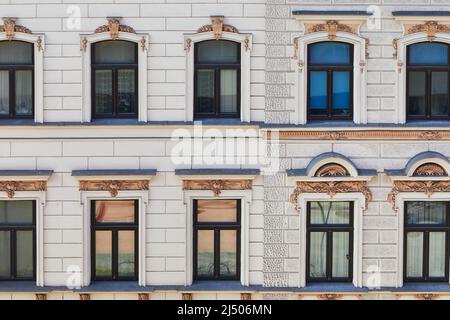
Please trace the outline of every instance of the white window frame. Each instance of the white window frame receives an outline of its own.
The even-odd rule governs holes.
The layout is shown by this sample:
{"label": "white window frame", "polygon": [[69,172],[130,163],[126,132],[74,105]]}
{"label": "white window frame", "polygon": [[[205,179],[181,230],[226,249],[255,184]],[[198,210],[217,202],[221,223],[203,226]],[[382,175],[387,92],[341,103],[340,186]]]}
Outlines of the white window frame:
{"label": "white window frame", "polygon": [[298,38],[298,65],[297,69],[298,74],[296,78],[296,93],[295,124],[301,125],[306,124],[308,120],[307,109],[308,89],[307,91],[308,59],[308,46],[314,43],[328,41],[348,43],[354,45],[353,62],[353,122],[356,124],[366,124],[368,120],[367,111],[367,96],[366,89],[367,83],[366,60],[366,39],[354,34],[346,32],[338,31],[335,38],[331,41],[327,32],[317,32],[308,34]]}
{"label": "white window frame", "polygon": [[[397,113],[396,124],[405,124],[407,116],[406,86],[407,78],[406,80],[407,60],[407,47],[413,44],[423,42],[429,42],[428,34],[424,32],[420,32],[418,33],[414,33],[403,37],[397,40],[397,101]],[[437,33],[433,41],[434,42],[440,42],[450,44],[450,33]]]}
{"label": "white window frame", "polygon": [[224,190],[219,197],[214,197],[211,190],[189,190],[184,192],[184,202],[186,214],[186,251],[185,286],[191,286],[193,283],[193,258],[194,251],[193,236],[193,206],[194,200],[222,200],[226,199],[235,200],[241,200],[241,250],[240,254],[241,258],[241,277],[240,281],[242,286],[249,286],[250,284],[249,260],[250,244],[249,236],[250,232],[249,220],[250,210],[250,205],[252,201],[252,190]]}
{"label": "white window frame", "polygon": [[397,269],[397,275],[396,288],[401,288],[404,284],[404,250],[404,228],[405,202],[415,201],[428,202],[440,201],[444,201],[448,202],[450,198],[450,194],[443,192],[435,193],[429,196],[424,193],[416,193],[406,192],[404,193],[399,193],[396,198],[396,202],[395,204],[398,209],[398,247],[397,254],[398,258]]}
{"label": "white window frame", "polygon": [[[251,115],[250,111],[251,107],[251,102],[250,98],[251,94],[251,54],[253,39],[252,34],[240,34],[228,32],[223,32],[220,40],[226,40],[238,43],[241,45],[241,99],[240,104],[241,114],[240,118],[241,122],[251,122]],[[194,120],[194,82],[195,60],[195,45],[200,42],[210,40],[216,40],[214,32],[203,32],[205,33],[189,34],[185,34],[185,43],[191,43],[186,48],[186,107],[185,122],[191,122]]]}
{"label": "white window frame", "polygon": [[143,287],[147,285],[146,272],[146,219],[147,209],[149,202],[149,191],[120,191],[118,197],[112,198],[110,193],[106,191],[81,191],[81,204],[83,208],[83,277],[82,286],[89,286],[91,283],[91,258],[92,254],[91,249],[91,201],[114,200],[138,200],[139,204],[139,210],[138,214],[139,218],[138,227],[138,242],[139,246],[137,249],[139,255],[138,260],[138,285]]}
{"label": "white window frame", "polygon": [[[44,67],[45,36],[41,34],[29,34],[27,33],[15,32],[13,41],[21,41],[33,44],[34,48],[34,122],[39,123],[43,123],[44,121]],[[8,41],[5,31],[0,34],[0,41]]]}
{"label": "white window frame", "polygon": [[316,201],[339,202],[345,201],[354,203],[354,208],[353,259],[353,284],[355,288],[363,288],[363,276],[362,272],[363,256],[363,245],[362,241],[363,237],[363,215],[366,205],[366,200],[363,194],[359,193],[339,193],[332,197],[332,196],[325,194],[310,194],[304,193],[299,196],[298,201],[298,206],[300,214],[300,259],[299,257],[300,266],[299,289],[307,286],[306,280],[307,276],[306,274],[307,238],[307,203]]}
{"label": "white window frame", "polygon": [[8,197],[6,193],[1,192],[0,197],[0,201],[27,201],[25,200],[35,201],[36,205],[36,267],[36,286],[41,287],[45,287],[44,252],[44,220],[46,201],[46,191],[16,191],[13,199]]}
{"label": "white window frame", "polygon": [[[117,40],[129,41],[138,44],[138,121],[143,122],[148,122],[148,102],[147,89],[148,85],[147,80],[147,65],[149,36],[144,34],[138,34],[123,32],[119,32]],[[82,118],[82,122],[92,122],[92,99],[91,84],[92,80],[91,69],[91,45],[99,42],[111,40],[111,36],[109,32],[85,35],[81,35],[82,60],[83,88],[83,97]]]}

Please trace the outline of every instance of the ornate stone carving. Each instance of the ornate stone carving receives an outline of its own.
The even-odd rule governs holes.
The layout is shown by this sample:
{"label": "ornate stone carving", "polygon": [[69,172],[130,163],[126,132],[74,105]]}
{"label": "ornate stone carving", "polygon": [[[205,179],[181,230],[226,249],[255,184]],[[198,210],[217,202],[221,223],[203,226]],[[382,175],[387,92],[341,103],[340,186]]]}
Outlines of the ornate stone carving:
{"label": "ornate stone carving", "polygon": [[183,190],[211,190],[216,197],[220,196],[223,190],[252,190],[252,180],[184,180],[183,183]]}
{"label": "ornate stone carving", "polygon": [[306,27],[306,34],[310,33],[319,32],[326,32],[328,33],[328,37],[330,41],[335,40],[337,32],[339,31],[353,33],[353,34],[357,34],[357,32],[355,26],[352,26],[344,24],[340,24],[338,21],[334,20],[329,20],[324,23],[320,24],[308,25]]}
{"label": "ornate stone carving", "polygon": [[343,299],[343,295],[339,294],[322,294],[317,297],[321,300],[339,300]]}
{"label": "ornate stone carving", "polygon": [[[359,130],[340,131],[284,131],[276,132],[278,138],[284,140],[296,139],[321,140],[386,140],[450,140],[450,131],[448,130],[433,131],[413,130]],[[269,129],[266,136],[271,137],[272,133]]]}
{"label": "ornate stone carving", "polygon": [[297,182],[297,186],[290,198],[290,201],[294,206],[297,211],[299,210],[298,205],[298,199],[301,194],[306,193],[325,193],[332,197],[339,193],[362,193],[365,197],[366,201],[366,205],[365,209],[367,210],[370,202],[372,201],[373,197],[371,190],[370,190],[366,181],[334,181],[332,182]]}
{"label": "ornate stone carving", "polygon": [[212,32],[214,33],[214,37],[217,41],[218,40],[222,38],[223,32],[238,33],[240,32],[235,27],[230,25],[224,24],[224,16],[212,16],[210,17],[211,21],[211,23],[212,24],[203,26],[196,32],[201,33],[208,32]]}
{"label": "ornate stone carving", "polygon": [[46,191],[47,189],[47,182],[45,181],[0,181],[0,191],[2,191],[6,192],[9,198],[14,198],[16,192],[19,191]]}
{"label": "ornate stone carving", "polygon": [[241,293],[241,300],[244,301],[251,301],[252,299],[252,294],[250,293]]}
{"label": "ornate stone carving", "polygon": [[8,41],[10,41],[14,40],[15,34],[17,32],[31,34],[32,32],[27,28],[16,24],[17,20],[17,18],[3,18],[4,25],[0,25],[0,32],[2,32],[6,33],[6,37]]}
{"label": "ornate stone carving", "polygon": [[250,40],[248,36],[246,36],[244,40],[244,47],[246,51],[250,50]]}
{"label": "ornate stone carving", "polygon": [[118,181],[108,180],[104,180],[100,181],[80,181],[80,191],[109,191],[112,197],[117,197],[119,191],[126,191],[131,190],[135,191],[142,190],[149,190],[149,180],[122,180]]}
{"label": "ornate stone carving", "polygon": [[439,299],[439,295],[437,294],[418,294],[414,297],[419,300],[424,300],[428,301],[435,300]]}
{"label": "ornate stone carving", "polygon": [[293,52],[292,59],[298,60],[296,59],[298,59],[299,47],[299,38],[294,38],[292,43],[293,47]]}
{"label": "ornate stone carving", "polygon": [[441,32],[443,32],[450,33],[450,26],[441,24],[435,21],[428,21],[423,24],[418,24],[411,27],[407,29],[406,34],[411,34],[420,32],[424,32],[427,33],[428,40],[433,42],[436,36],[436,33]]}
{"label": "ornate stone carving", "polygon": [[392,190],[388,196],[388,200],[392,205],[393,210],[398,213],[398,208],[396,205],[396,200],[399,193],[405,192],[409,192],[424,193],[429,197],[437,192],[450,192],[450,181],[394,181],[394,185]]}
{"label": "ornate stone carving", "polygon": [[138,300],[141,301],[148,301],[150,297],[148,293],[139,293],[138,296]]}
{"label": "ornate stone carving", "polygon": [[107,19],[109,24],[98,27],[95,31],[95,33],[100,33],[109,32],[112,40],[117,40],[119,36],[119,32],[123,32],[136,34],[136,31],[131,27],[124,25],[121,24],[122,17],[108,17]]}
{"label": "ornate stone carving", "polygon": [[192,39],[189,38],[185,40],[185,50],[189,52],[192,46]]}
{"label": "ornate stone carving", "polygon": [[328,164],[323,166],[316,172],[315,176],[318,177],[346,177],[350,176],[349,172],[342,166],[338,164]]}
{"label": "ornate stone carving", "polygon": [[192,293],[182,293],[182,300],[185,301],[189,301],[193,300],[193,296]]}
{"label": "ornate stone carving", "polygon": [[144,52],[146,50],[147,46],[147,42],[145,37],[143,36],[140,41],[142,51]]}
{"label": "ornate stone carving", "polygon": [[370,40],[367,38],[365,38],[365,56],[367,60],[370,56],[369,50]]}
{"label": "ornate stone carving", "polygon": [[37,293],[36,296],[36,300],[39,301],[43,301],[47,300],[47,294],[45,294]]}
{"label": "ornate stone carving", "polygon": [[297,64],[297,65],[299,69],[299,71],[303,71],[305,64],[303,60],[299,60]]}
{"label": "ornate stone carving", "polygon": [[39,36],[37,40],[37,47],[39,51],[42,51],[43,49],[43,41],[41,36]]}
{"label": "ornate stone carving", "polygon": [[398,55],[398,39],[393,39],[392,43],[393,51],[393,58],[396,59],[397,59]]}
{"label": "ornate stone carving", "polygon": [[447,173],[444,168],[443,169],[440,165],[433,163],[428,163],[423,165],[416,169],[415,173],[414,171],[414,176],[421,176],[419,177],[426,176],[447,176]]}
{"label": "ornate stone carving", "polygon": [[90,294],[82,294],[84,293],[80,294],[80,300],[83,301],[89,301],[90,299]]}

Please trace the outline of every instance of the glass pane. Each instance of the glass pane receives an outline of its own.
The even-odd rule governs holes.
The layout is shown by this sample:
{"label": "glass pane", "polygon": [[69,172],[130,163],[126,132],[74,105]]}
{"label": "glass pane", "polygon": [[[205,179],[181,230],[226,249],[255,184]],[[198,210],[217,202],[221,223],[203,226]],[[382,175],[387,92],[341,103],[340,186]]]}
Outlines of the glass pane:
{"label": "glass pane", "polygon": [[136,56],[136,44],[131,42],[125,41],[116,41],[105,41],[94,44],[95,48],[95,63],[102,64],[133,64],[137,63]]}
{"label": "glass pane", "polygon": [[2,41],[0,44],[0,64],[33,64],[33,44],[25,42],[15,41],[10,42],[8,41]]}
{"label": "glass pane", "polygon": [[95,246],[96,250],[95,254],[96,254],[95,258],[96,264],[96,276],[101,277],[112,277],[112,231],[96,231],[95,236]]}
{"label": "glass pane", "polygon": [[10,232],[8,231],[0,231],[0,262],[1,260],[0,267],[0,278],[10,278],[11,274],[11,258],[10,237]]}
{"label": "glass pane", "polygon": [[215,74],[214,70],[198,70],[197,73],[197,111],[201,113],[215,113]]}
{"label": "glass pane", "polygon": [[237,276],[237,231],[233,230],[224,230],[220,232],[220,276]]}
{"label": "glass pane", "polygon": [[328,86],[327,81],[327,72],[323,71],[314,71],[310,73],[310,108],[313,113],[323,113],[323,111],[326,111],[328,103],[327,90]]}
{"label": "glass pane", "polygon": [[9,72],[7,71],[0,71],[0,114],[2,115],[7,114],[5,115],[9,114],[9,98],[10,100],[9,91]]}
{"label": "glass pane", "polygon": [[408,107],[410,115],[426,115],[426,73],[421,71],[410,71],[409,74],[409,86]]}
{"label": "glass pane", "polygon": [[349,277],[350,257],[350,234],[347,232],[333,232],[333,258],[332,273],[332,277],[337,278],[345,278]]}
{"label": "glass pane", "polygon": [[131,200],[129,201],[95,201],[96,208],[95,217],[97,223],[135,223],[135,201]]}
{"label": "glass pane", "polygon": [[214,277],[214,230],[198,230],[198,239],[197,250],[198,254],[197,261],[197,275],[205,277]]}
{"label": "glass pane", "polygon": [[446,214],[446,202],[407,202],[407,223],[410,225],[423,224],[442,225],[446,225],[447,221]]}
{"label": "glass pane", "polygon": [[33,231],[17,231],[16,235],[17,255],[16,260],[17,258],[17,266],[16,264],[17,272],[17,277],[22,277],[32,278],[33,276],[34,265],[33,256],[33,245],[34,247],[33,238]]}
{"label": "glass pane", "polygon": [[0,201],[0,224],[24,224],[33,225],[33,213],[34,201]]}
{"label": "glass pane", "polygon": [[118,70],[118,113],[131,113],[135,112],[136,108],[136,94],[135,87],[136,89],[135,78],[135,70]]}
{"label": "glass pane", "polygon": [[422,43],[414,44],[409,47],[409,63],[416,65],[444,65],[448,64],[448,45],[441,43],[428,43]]}
{"label": "glass pane", "polygon": [[350,112],[350,76],[351,78],[350,72],[346,71],[337,71],[333,73],[333,113],[339,115],[348,115]]}
{"label": "glass pane", "polygon": [[221,94],[221,112],[226,113],[237,113],[238,97],[237,93],[238,89],[238,74],[237,70],[221,70],[220,80]]}
{"label": "glass pane", "polygon": [[314,225],[327,224],[331,225],[336,224],[346,225],[350,224],[350,210],[352,203],[350,202],[311,202],[310,223]]}
{"label": "glass pane", "polygon": [[310,278],[326,278],[326,267],[327,261],[326,257],[327,249],[327,232],[312,232],[310,235]]}
{"label": "glass pane", "polygon": [[310,45],[309,51],[310,59],[310,64],[321,65],[351,65],[351,55],[352,45],[344,43],[336,42],[321,42]]}
{"label": "glass pane", "polygon": [[234,200],[198,200],[197,217],[198,222],[237,222],[238,217],[237,216],[238,205],[238,201]]}
{"label": "glass pane", "polygon": [[201,42],[197,44],[198,48],[198,53],[197,62],[200,63],[239,63],[239,44],[234,42],[226,41],[218,41],[214,40],[212,41],[207,41]]}
{"label": "glass pane", "polygon": [[15,82],[16,88],[15,86],[16,100],[16,115],[32,115],[33,103],[33,73],[29,69],[25,71],[15,71]]}
{"label": "glass pane", "polygon": [[119,231],[118,236],[118,270],[119,276],[128,277],[135,277],[135,231]]}
{"label": "glass pane", "polygon": [[432,72],[431,105],[431,114],[437,116],[448,116],[449,112],[449,89],[448,72]]}
{"label": "glass pane", "polygon": [[423,275],[423,233],[419,232],[409,232],[407,235],[407,269],[406,273],[408,278],[421,278]]}
{"label": "glass pane", "polygon": [[429,235],[429,278],[444,278],[446,274],[445,268],[446,266],[446,232],[431,232]]}
{"label": "glass pane", "polygon": [[103,114],[112,114],[113,101],[112,90],[113,74],[112,70],[95,70],[95,107],[96,113]]}

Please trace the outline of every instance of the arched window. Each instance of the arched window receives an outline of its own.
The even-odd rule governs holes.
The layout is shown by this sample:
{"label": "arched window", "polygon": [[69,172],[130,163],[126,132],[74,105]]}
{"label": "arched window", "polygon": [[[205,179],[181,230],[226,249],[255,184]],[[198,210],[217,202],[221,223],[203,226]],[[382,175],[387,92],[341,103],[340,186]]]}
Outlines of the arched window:
{"label": "arched window", "polygon": [[132,42],[113,40],[100,42],[92,44],[92,49],[93,53],[92,58],[92,102],[92,113],[94,118],[137,118],[138,102],[138,59],[137,55],[138,51],[137,44]]}
{"label": "arched window", "polygon": [[2,41],[0,44],[0,118],[32,118],[34,114],[34,51],[33,44],[20,41]]}
{"label": "arched window", "polygon": [[341,42],[320,42],[309,45],[308,52],[308,120],[353,120],[353,45]]}
{"label": "arched window", "polygon": [[240,118],[240,97],[241,51],[240,44],[233,41],[211,40],[201,42],[195,45],[195,58],[194,109],[195,118]]}
{"label": "arched window", "polygon": [[407,48],[407,89],[406,93],[407,97],[407,111],[408,119],[413,120],[438,119],[446,119],[450,118],[449,80],[450,66],[450,52],[448,44],[440,43],[424,42],[411,45]]}

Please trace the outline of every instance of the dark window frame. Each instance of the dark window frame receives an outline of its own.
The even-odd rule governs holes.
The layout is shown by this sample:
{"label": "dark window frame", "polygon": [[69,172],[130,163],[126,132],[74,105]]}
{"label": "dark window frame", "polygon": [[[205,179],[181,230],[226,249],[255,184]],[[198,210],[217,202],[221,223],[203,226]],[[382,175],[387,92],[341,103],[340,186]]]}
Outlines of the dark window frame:
{"label": "dark window frame", "polygon": [[[94,282],[102,282],[113,281],[117,282],[134,281],[138,281],[139,271],[139,200],[113,200],[99,199],[91,201],[91,280]],[[135,223],[96,223],[95,214],[96,216],[96,201],[134,201],[135,219]],[[135,275],[132,277],[127,277],[119,276],[118,271],[118,237],[119,231],[135,231]],[[96,231],[111,231],[112,241],[112,277],[98,276],[96,275]]]}
{"label": "dark window frame", "polygon": [[[203,199],[198,199],[193,201],[193,215],[194,213],[193,222],[193,277],[194,281],[240,281],[241,277],[241,236],[242,228],[241,224],[242,218],[242,200],[240,199],[233,200],[237,202],[237,222],[198,222],[198,201]],[[236,265],[237,272],[236,276],[220,276],[220,232],[229,230],[236,231],[237,242]],[[198,231],[214,231],[214,276],[212,277],[198,276]],[[228,198],[223,200],[229,200]],[[221,199],[216,201],[222,201]]]}
{"label": "dark window frame", "polygon": [[[114,40],[117,41],[121,41],[133,44],[135,51],[135,63],[126,64],[108,63],[95,63],[96,55],[96,45],[104,42],[108,42],[112,40],[106,40],[90,44],[91,45],[91,110],[93,119],[138,119],[139,101],[139,51],[137,43],[125,40]],[[135,105],[134,107],[135,111],[131,113],[118,113],[118,70],[134,70],[135,74]],[[112,72],[112,114],[107,114],[97,113],[96,108],[96,77],[95,75],[97,70],[106,70]]]}
{"label": "dark window frame", "polygon": [[[428,42],[419,42],[407,46],[407,50],[406,81],[406,106],[407,121],[440,120],[450,120],[450,88],[448,94],[448,116],[432,116],[431,111],[432,104],[431,103],[432,93],[431,95],[432,76],[432,72],[447,72],[448,81],[450,86],[450,44],[447,44],[448,50],[448,65],[424,65],[420,64],[412,65],[410,63],[410,53],[411,47],[417,44],[424,43]],[[425,116],[421,115],[411,115],[410,112],[409,102],[410,82],[410,73],[415,71],[425,72],[425,79],[426,83],[425,94],[425,110],[426,108]],[[438,42],[442,44],[446,44],[444,43]]]}
{"label": "dark window frame", "polygon": [[[220,40],[235,44],[238,49],[238,63],[202,63],[198,62],[199,48],[198,44],[194,46],[194,119],[217,118],[241,118],[241,90],[242,80],[241,76],[242,70],[241,45],[237,42],[226,40]],[[236,113],[225,113],[221,112],[220,93],[221,82],[220,71],[223,70],[237,70],[237,109]],[[214,113],[203,113],[199,111],[198,98],[198,70],[210,70],[213,69],[215,78],[214,85],[214,91],[215,109]],[[215,41],[217,40],[207,40],[202,42]]]}
{"label": "dark window frame", "polygon": [[[36,227],[37,215],[36,201],[32,201],[33,203],[32,209],[33,211],[32,215],[33,219],[32,224],[0,224],[0,231],[10,232],[10,248],[11,270],[10,277],[6,278],[0,276],[0,282],[9,281],[36,281],[37,252]],[[17,274],[17,246],[16,248],[17,240],[17,231],[31,231],[33,235],[33,277],[18,277]]]}
{"label": "dark window frame", "polygon": [[[438,283],[436,282],[445,283],[449,283],[449,270],[450,248],[450,202],[446,201],[446,214],[447,226],[432,224],[420,224],[412,225],[408,224],[408,205],[412,202],[408,201],[404,203],[404,236],[403,240],[404,242],[403,255],[404,259],[403,266],[403,271],[404,275],[403,278],[405,283]],[[446,247],[445,252],[446,256],[445,259],[446,263],[445,270],[445,278],[429,278],[429,236],[430,232],[446,232],[446,242],[445,240]],[[417,232],[423,233],[423,271],[423,276],[420,278],[409,278],[407,275],[407,237],[409,232]]]}
{"label": "dark window frame", "polygon": [[[0,64],[0,71],[8,71],[9,75],[9,114],[5,115],[0,114],[0,119],[34,119],[35,113],[35,49],[33,44],[25,41],[15,40],[13,42],[19,42],[27,44],[31,46],[32,64]],[[21,115],[16,113],[16,71],[32,71],[32,97],[31,114],[27,115]],[[8,42],[6,40],[0,42]]]}
{"label": "dark window frame", "polygon": [[[349,219],[349,224],[344,225],[336,224],[323,224],[317,225],[311,224],[311,203],[317,201],[311,201],[307,203],[307,229],[306,252],[306,279],[307,283],[353,283],[354,244],[354,234],[355,230],[354,225],[354,202],[348,201],[343,201],[350,204]],[[349,233],[349,268],[348,277],[344,278],[336,278],[332,276],[333,254],[333,239],[332,237],[334,232],[345,232]],[[310,258],[311,250],[310,246],[311,242],[311,232],[327,232],[326,274],[325,278],[310,277]]]}
{"label": "dark window frame", "polygon": [[[307,121],[353,121],[354,113],[354,45],[346,42],[338,41],[323,41],[314,43],[308,45],[307,52],[308,59],[307,76]],[[350,46],[350,64],[338,64],[334,65],[324,64],[323,65],[317,64],[312,64],[311,61],[312,56],[310,53],[310,46],[316,44],[326,42],[333,42],[342,43]],[[333,115],[333,73],[337,71],[345,71],[350,73],[350,87],[349,93],[350,97],[349,106],[349,114],[344,116],[340,115]],[[313,72],[322,71],[327,73],[327,106],[326,113],[322,115],[312,114],[311,101],[311,72]]]}

